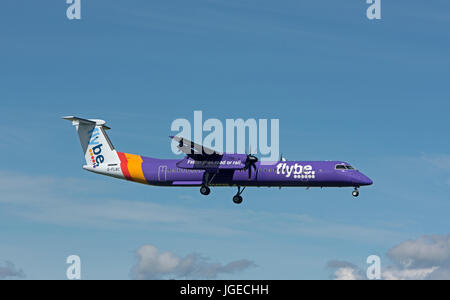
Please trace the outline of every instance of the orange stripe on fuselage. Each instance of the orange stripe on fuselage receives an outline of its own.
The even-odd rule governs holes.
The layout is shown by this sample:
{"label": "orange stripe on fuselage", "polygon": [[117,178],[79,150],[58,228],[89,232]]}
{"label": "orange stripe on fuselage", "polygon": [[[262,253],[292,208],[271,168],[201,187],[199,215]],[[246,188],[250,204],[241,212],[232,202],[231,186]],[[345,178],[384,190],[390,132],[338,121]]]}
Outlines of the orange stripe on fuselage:
{"label": "orange stripe on fuselage", "polygon": [[124,153],[127,161],[127,165],[129,173],[131,180],[142,183],[148,183],[144,176],[142,168],[142,164],[143,160],[142,160],[141,156],[132,154]]}

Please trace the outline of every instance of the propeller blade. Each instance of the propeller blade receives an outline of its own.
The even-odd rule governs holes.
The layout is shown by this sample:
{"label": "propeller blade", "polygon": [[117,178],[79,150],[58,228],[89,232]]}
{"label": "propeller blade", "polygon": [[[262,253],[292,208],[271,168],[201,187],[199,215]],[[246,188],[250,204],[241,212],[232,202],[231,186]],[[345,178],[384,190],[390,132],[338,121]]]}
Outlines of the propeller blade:
{"label": "propeller blade", "polygon": [[245,162],[244,170],[247,170],[248,168],[248,178],[251,179],[252,173],[252,167],[255,171],[257,170],[256,163],[257,161],[258,163],[258,158],[255,156],[251,154],[247,154],[247,158]]}

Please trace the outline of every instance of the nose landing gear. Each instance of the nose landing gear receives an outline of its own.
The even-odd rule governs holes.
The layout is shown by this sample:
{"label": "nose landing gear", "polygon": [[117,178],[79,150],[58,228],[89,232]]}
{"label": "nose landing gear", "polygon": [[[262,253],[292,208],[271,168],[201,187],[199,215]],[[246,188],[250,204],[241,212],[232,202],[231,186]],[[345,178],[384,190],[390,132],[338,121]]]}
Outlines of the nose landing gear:
{"label": "nose landing gear", "polygon": [[203,195],[205,195],[205,196],[210,194],[210,188],[207,186],[206,185],[202,185],[200,189],[200,193]]}
{"label": "nose landing gear", "polygon": [[353,190],[352,194],[354,197],[358,197],[359,196],[359,192],[357,187],[355,187],[354,192]]}
{"label": "nose landing gear", "polygon": [[242,196],[238,195],[235,195],[233,198],[233,202],[236,204],[241,204],[243,200]]}
{"label": "nose landing gear", "polygon": [[233,202],[236,204],[241,204],[243,200],[242,196],[241,195],[244,190],[245,190],[245,186],[241,191],[241,187],[239,186],[238,185],[238,190],[237,194],[233,197]]}

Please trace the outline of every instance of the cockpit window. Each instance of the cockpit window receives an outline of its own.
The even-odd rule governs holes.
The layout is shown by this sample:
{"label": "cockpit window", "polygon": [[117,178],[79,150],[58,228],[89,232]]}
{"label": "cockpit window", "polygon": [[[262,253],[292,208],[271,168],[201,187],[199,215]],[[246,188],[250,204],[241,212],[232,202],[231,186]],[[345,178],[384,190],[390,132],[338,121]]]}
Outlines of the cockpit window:
{"label": "cockpit window", "polygon": [[346,170],[346,169],[350,170],[354,170],[354,168],[350,165],[342,164],[338,164],[335,166],[336,170]]}

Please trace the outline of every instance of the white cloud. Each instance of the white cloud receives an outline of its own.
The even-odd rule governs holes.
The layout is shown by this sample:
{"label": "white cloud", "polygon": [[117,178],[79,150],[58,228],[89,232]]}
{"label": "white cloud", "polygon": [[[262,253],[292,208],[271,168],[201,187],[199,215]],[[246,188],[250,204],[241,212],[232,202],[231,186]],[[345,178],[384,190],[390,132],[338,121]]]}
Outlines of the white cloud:
{"label": "white cloud", "polygon": [[415,240],[408,240],[399,244],[390,250],[389,250],[388,255],[392,260],[406,268],[414,268],[438,266],[443,264],[446,265],[450,263],[450,235],[424,235]]}
{"label": "white cloud", "polygon": [[333,261],[328,262],[327,267],[328,268],[334,270],[334,272],[332,276],[331,275],[332,279],[337,280],[361,280],[364,278],[361,270],[355,265],[349,262],[333,260]]}
{"label": "white cloud", "polygon": [[358,274],[358,270],[351,268],[347,268],[340,268],[335,271],[335,280],[360,280],[361,278]]}
{"label": "white cloud", "polygon": [[205,258],[197,254],[193,253],[183,257],[178,256],[173,253],[168,251],[164,252],[159,251],[154,245],[144,245],[136,251],[138,262],[133,268],[131,274],[133,278],[141,280],[150,279],[184,278],[205,279],[210,279],[215,278],[221,274],[228,274],[243,271],[256,265],[251,261],[244,259],[233,261],[224,265],[219,263],[211,263]]}
{"label": "white cloud", "polygon": [[[450,235],[425,235],[413,240],[408,240],[401,243],[389,250],[387,255],[392,261],[394,265],[382,266],[382,279],[391,280],[421,280],[425,279],[450,280]],[[349,262],[341,261],[332,261],[328,263],[328,267],[335,269],[333,276],[334,279],[364,279],[366,276],[357,276],[363,274],[363,270]]]}

